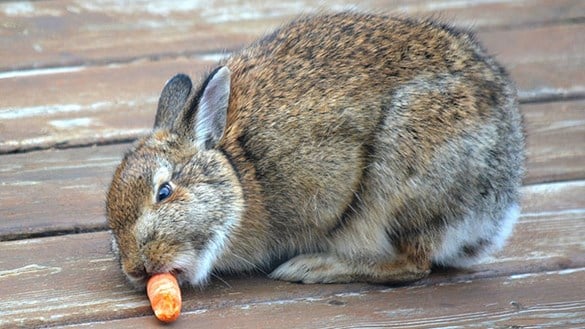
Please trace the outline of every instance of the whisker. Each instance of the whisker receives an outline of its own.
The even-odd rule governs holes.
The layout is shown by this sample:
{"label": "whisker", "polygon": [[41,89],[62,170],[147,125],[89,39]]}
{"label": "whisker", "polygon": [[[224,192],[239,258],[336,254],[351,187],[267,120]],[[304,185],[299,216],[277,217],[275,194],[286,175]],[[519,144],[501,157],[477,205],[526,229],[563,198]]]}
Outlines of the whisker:
{"label": "whisker", "polygon": [[223,279],[218,275],[214,273],[211,273],[211,277],[212,275],[215,279],[216,278],[223,283],[226,287],[231,289],[232,287],[228,282]]}
{"label": "whisker", "polygon": [[236,254],[232,254],[232,255],[251,266],[252,268],[253,269],[260,272],[265,275],[268,275],[268,273],[261,268],[261,267],[251,261],[250,261],[242,256]]}

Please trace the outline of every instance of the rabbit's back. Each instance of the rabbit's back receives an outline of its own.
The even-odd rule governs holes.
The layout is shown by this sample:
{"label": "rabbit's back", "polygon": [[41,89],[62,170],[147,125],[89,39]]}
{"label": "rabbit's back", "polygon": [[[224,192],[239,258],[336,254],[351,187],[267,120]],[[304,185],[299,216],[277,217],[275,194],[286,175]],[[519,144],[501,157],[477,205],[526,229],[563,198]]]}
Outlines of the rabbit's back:
{"label": "rabbit's back", "polygon": [[[342,13],[300,19],[276,31],[226,60],[224,64],[232,70],[232,85],[226,132],[221,146],[241,159],[243,174],[252,175],[261,197],[257,200],[268,213],[271,239],[283,249],[279,254],[335,249],[351,258],[372,248],[400,253],[402,249],[419,248],[436,263],[460,265],[495,248],[509,233],[518,213],[518,190],[523,172],[523,137],[515,90],[506,73],[475,40],[473,34],[440,23],[352,13]],[[466,235],[470,239],[454,239],[453,235]],[[478,234],[460,233],[475,230]]]}

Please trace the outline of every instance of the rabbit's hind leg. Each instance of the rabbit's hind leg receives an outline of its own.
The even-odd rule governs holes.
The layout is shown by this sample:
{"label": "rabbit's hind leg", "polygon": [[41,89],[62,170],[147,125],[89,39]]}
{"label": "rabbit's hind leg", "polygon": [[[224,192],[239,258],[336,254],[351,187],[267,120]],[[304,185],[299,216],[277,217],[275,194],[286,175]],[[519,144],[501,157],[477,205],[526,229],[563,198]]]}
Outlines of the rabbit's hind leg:
{"label": "rabbit's hind leg", "polygon": [[417,281],[427,276],[430,272],[431,264],[429,260],[416,257],[400,256],[391,260],[383,260],[363,258],[359,259],[348,259],[335,254],[319,253],[313,254],[299,255],[281,265],[269,275],[272,278],[286,281],[308,283],[339,283],[358,282],[399,284]]}

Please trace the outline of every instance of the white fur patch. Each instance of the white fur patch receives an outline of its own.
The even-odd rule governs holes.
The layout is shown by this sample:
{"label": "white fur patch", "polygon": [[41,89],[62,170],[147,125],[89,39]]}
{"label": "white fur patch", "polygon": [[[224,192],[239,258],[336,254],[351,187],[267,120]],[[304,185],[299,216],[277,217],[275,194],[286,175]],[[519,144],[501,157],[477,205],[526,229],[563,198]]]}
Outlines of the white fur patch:
{"label": "white fur patch", "polygon": [[[505,244],[506,240],[511,234],[514,226],[520,214],[520,208],[518,204],[512,204],[506,211],[503,219],[498,224],[488,219],[482,219],[471,216],[456,225],[448,227],[443,237],[443,241],[441,245],[434,254],[432,259],[434,263],[448,266],[461,267],[467,267],[476,263],[486,256],[502,248]],[[462,253],[462,247],[475,245],[478,241],[483,239],[489,241],[490,245],[481,250],[479,254],[471,257]]]}
{"label": "white fur patch", "polygon": [[213,270],[214,263],[222,253],[224,249],[226,240],[226,233],[222,232],[216,232],[214,239],[208,242],[206,249],[201,252],[199,259],[197,263],[197,267],[192,275],[190,280],[191,284],[196,285],[200,285],[205,283],[208,279],[210,275]]}
{"label": "white fur patch", "polygon": [[520,216],[521,210],[519,204],[514,204],[509,207],[501,223],[501,227],[498,234],[495,237],[493,250],[494,252],[502,248],[505,244],[508,238],[512,233],[515,225],[517,221]]}
{"label": "white fur patch", "polygon": [[228,240],[228,237],[233,230],[234,226],[238,223],[238,217],[231,217],[226,219],[226,221],[220,230],[215,230],[213,238],[208,242],[204,250],[200,252],[196,267],[190,278],[190,283],[194,285],[200,285],[205,283],[215,268],[218,259],[224,254]]}
{"label": "white fur patch", "polygon": [[172,263],[166,271],[171,271],[175,269],[180,269],[183,273],[178,276],[178,281],[182,284],[185,278],[190,279],[194,274],[196,270],[197,259],[196,255],[194,251],[190,250],[191,251],[185,251],[178,254],[174,259]]}
{"label": "white fur patch", "polygon": [[114,236],[112,234],[111,241],[111,248],[112,252],[116,255],[119,255],[119,247],[117,242]]}

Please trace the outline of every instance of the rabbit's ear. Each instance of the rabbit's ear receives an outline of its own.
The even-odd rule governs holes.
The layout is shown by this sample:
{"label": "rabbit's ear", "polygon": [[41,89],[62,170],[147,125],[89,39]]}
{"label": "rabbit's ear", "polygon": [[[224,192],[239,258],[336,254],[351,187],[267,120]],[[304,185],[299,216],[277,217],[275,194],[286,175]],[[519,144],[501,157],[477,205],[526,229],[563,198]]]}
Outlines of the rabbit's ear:
{"label": "rabbit's ear", "polygon": [[207,150],[215,147],[224,134],[226,123],[230,92],[230,70],[224,66],[216,69],[212,72],[204,83],[201,90],[198,105],[195,113],[194,132],[194,136],[193,140],[199,150]]}
{"label": "rabbit's ear", "polygon": [[186,74],[177,74],[166,83],[160,96],[154,125],[154,129],[162,128],[171,130],[179,115],[185,106],[190,94],[192,87],[191,79]]}

